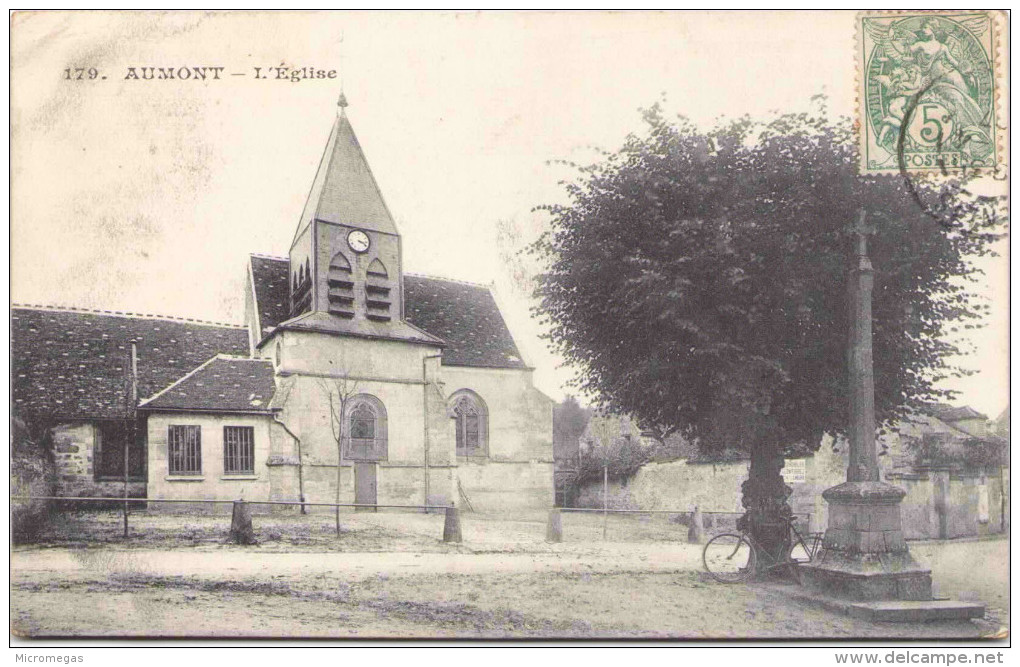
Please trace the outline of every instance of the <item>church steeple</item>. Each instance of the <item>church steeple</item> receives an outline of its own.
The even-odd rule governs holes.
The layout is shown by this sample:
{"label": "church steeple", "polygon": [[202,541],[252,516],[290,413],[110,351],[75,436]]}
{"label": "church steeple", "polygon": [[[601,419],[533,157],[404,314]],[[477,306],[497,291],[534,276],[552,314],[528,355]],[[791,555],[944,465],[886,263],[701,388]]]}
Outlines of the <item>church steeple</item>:
{"label": "church steeple", "polygon": [[396,225],[373,175],[346,113],[347,100],[342,91],[337,104],[338,109],[336,117],[294,237],[295,243],[312,220],[317,220],[391,234],[398,234]]}
{"label": "church steeple", "polygon": [[311,312],[328,316],[329,321],[347,330],[372,328],[375,335],[396,325],[402,319],[402,290],[401,241],[396,225],[373,175],[346,113],[347,100],[342,90],[337,103],[337,114],[292,243],[290,254],[291,274],[291,317]]}

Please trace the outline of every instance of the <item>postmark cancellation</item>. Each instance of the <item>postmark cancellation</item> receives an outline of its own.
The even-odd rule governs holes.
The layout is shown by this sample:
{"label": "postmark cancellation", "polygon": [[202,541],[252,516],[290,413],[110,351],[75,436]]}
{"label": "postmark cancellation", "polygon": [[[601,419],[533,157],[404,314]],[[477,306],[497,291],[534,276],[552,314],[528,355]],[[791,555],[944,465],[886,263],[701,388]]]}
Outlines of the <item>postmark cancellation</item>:
{"label": "postmark cancellation", "polygon": [[994,169],[1002,165],[1006,157],[1001,143],[1005,129],[995,123],[1000,104],[999,49],[999,16],[993,12],[978,11],[946,12],[861,13],[857,17],[858,50],[856,55],[858,87],[857,121],[860,134],[860,167],[863,174],[883,174],[909,172],[948,172],[975,169]]}

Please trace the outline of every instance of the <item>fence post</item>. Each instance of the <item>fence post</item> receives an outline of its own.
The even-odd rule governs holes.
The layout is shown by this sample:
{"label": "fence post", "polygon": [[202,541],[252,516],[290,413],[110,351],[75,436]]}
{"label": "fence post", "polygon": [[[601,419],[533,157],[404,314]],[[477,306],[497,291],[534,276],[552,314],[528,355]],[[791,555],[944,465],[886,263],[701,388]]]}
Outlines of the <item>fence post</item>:
{"label": "fence post", "polygon": [[695,506],[694,511],[691,517],[688,533],[688,543],[700,543],[704,541],[705,532],[703,518],[701,511],[699,506]]}
{"label": "fence post", "polygon": [[443,536],[443,542],[448,543],[462,543],[462,537],[458,510],[452,502],[446,509]]}
{"label": "fence post", "polygon": [[242,500],[238,500],[233,502],[230,536],[231,541],[237,544],[250,545],[256,543],[254,535],[250,510],[247,504]]}
{"label": "fence post", "polygon": [[549,542],[559,543],[563,541],[562,528],[561,513],[559,509],[554,509],[549,512],[546,540]]}
{"label": "fence post", "polygon": [[603,540],[607,540],[608,506],[608,467],[604,465],[603,506]]}

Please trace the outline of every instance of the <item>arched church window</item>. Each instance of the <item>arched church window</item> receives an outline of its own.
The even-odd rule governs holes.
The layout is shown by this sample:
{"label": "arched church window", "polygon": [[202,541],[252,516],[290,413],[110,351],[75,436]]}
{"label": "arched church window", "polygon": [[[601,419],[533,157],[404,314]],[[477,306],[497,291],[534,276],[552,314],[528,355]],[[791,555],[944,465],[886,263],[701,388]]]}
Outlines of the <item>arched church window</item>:
{"label": "arched church window", "polygon": [[328,312],[337,316],[349,319],[354,317],[354,297],[352,271],[350,263],[343,253],[338,253],[331,259],[327,275],[328,289]]}
{"label": "arched church window", "polygon": [[366,298],[366,318],[375,321],[388,321],[392,319],[390,311],[391,305],[391,289],[386,268],[379,258],[375,258],[369,265],[366,274],[365,292]]}
{"label": "arched church window", "polygon": [[376,397],[366,394],[360,394],[351,399],[348,414],[348,424],[349,442],[346,455],[348,459],[376,461],[386,460],[388,454],[387,425],[386,411],[381,401]]}
{"label": "arched church window", "polygon": [[370,264],[367,270],[368,276],[387,278],[388,274],[385,267],[379,258],[375,258]]}
{"label": "arched church window", "polygon": [[349,261],[343,253],[338,253],[330,260],[330,272],[336,274],[345,274],[349,276],[351,273],[351,266]]}
{"label": "arched church window", "polygon": [[463,389],[453,393],[450,404],[456,430],[456,452],[458,456],[486,456],[488,452],[488,414],[484,401],[474,391]]}

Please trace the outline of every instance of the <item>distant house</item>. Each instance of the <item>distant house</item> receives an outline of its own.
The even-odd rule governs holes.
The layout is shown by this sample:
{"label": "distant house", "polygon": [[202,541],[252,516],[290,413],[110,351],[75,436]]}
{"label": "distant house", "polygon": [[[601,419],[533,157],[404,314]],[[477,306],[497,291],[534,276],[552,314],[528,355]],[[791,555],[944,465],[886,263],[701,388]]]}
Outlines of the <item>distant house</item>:
{"label": "distant house", "polygon": [[993,424],[993,429],[995,434],[1008,440],[1010,436],[1010,409],[1008,405],[996,419]]}
{"label": "distant house", "polygon": [[911,473],[927,469],[945,469],[960,473],[1007,465],[1008,455],[1008,441],[995,432],[995,425],[983,414],[968,406],[956,407],[935,404],[926,406],[916,414],[901,420],[892,432],[881,440],[889,459],[883,461],[883,470],[890,474]]}

